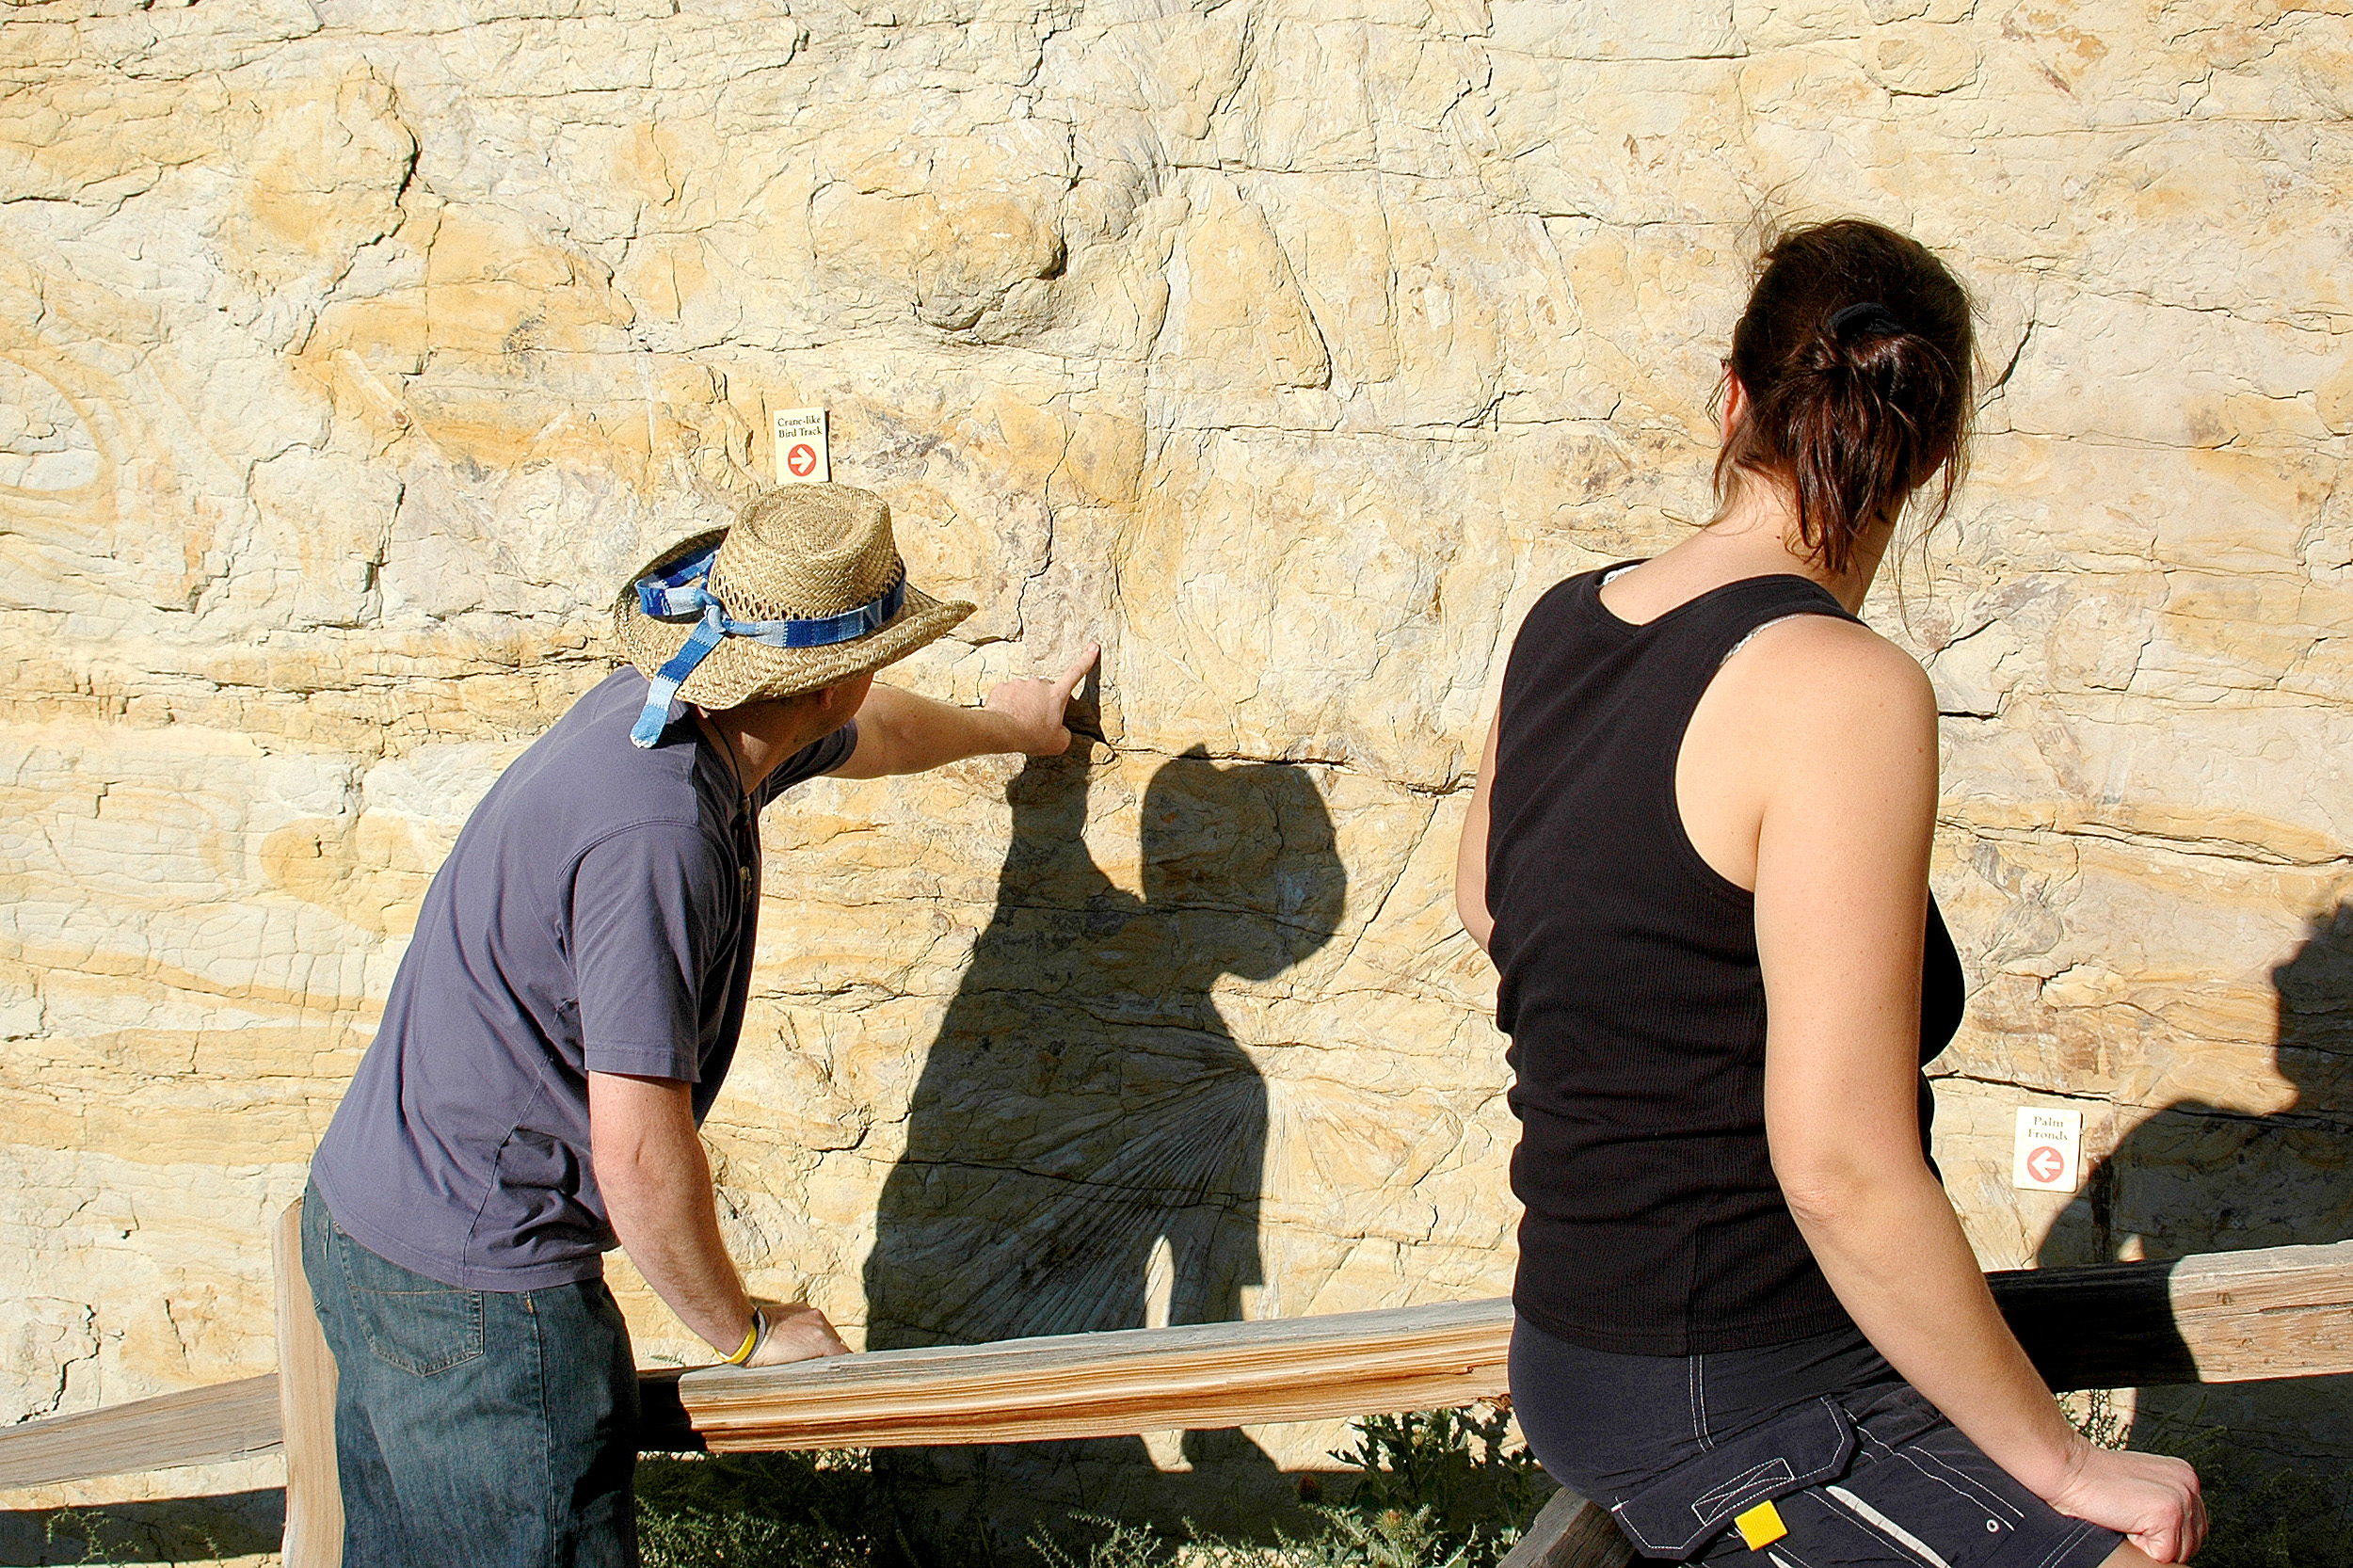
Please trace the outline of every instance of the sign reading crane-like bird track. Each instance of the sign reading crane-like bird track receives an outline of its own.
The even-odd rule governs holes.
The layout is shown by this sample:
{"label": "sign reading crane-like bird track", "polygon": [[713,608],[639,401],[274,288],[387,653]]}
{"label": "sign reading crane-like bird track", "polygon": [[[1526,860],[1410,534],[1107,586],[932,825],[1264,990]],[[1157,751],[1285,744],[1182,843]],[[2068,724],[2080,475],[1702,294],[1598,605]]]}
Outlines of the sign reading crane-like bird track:
{"label": "sign reading crane-like bird track", "polygon": [[776,481],[781,484],[831,482],[825,409],[820,408],[779,409],[773,414]]}

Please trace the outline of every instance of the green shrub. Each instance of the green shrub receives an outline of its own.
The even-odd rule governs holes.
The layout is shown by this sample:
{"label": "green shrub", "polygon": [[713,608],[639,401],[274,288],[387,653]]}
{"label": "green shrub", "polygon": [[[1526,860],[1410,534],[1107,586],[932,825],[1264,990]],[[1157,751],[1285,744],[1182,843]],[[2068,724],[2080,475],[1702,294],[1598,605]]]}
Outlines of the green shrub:
{"label": "green shrub", "polygon": [[1352,1424],[1359,1438],[1354,1448],[1331,1454],[1354,1471],[1354,1485],[1340,1506],[1345,1514],[1368,1523],[1395,1518],[1424,1518],[1433,1540],[1457,1551],[1465,1568],[1487,1568],[1508,1551],[1556,1487],[1525,1447],[1506,1447],[1511,1428],[1505,1407],[1490,1406],[1366,1417]]}
{"label": "green shrub", "polygon": [[2068,1397],[2069,1418],[2091,1441],[2111,1450],[2131,1448],[2182,1457],[2198,1470],[2210,1518],[2210,1533],[2195,1560],[2198,1568],[2353,1568],[2353,1486],[2337,1466],[2293,1463],[2247,1451],[2225,1428],[2201,1423],[2195,1412],[2185,1418],[2160,1417],[2143,1433],[2134,1433],[2132,1421],[2116,1411],[2107,1390],[2096,1390]]}
{"label": "green shrub", "polygon": [[1184,1541],[1173,1541],[1148,1528],[1086,1515],[1075,1516],[1071,1522],[1102,1531],[1079,1557],[1044,1533],[1031,1536],[1030,1544],[1050,1568],[1470,1568],[1464,1545],[1444,1541],[1431,1524],[1428,1510],[1360,1517],[1339,1508],[1318,1508],[1321,1528],[1298,1541],[1280,1534],[1273,1544],[1229,1541],[1189,1530]]}
{"label": "green shrub", "polygon": [[2353,1489],[2338,1466],[2285,1461],[2234,1442],[2229,1430],[2199,1422],[2195,1412],[2185,1419],[2159,1419],[2136,1448],[2180,1456],[2198,1469],[2210,1517],[2210,1536],[2195,1560],[2199,1568],[2353,1568]]}
{"label": "green shrub", "polygon": [[1354,1421],[1355,1446],[1332,1454],[1353,1472],[1338,1503],[1308,1505],[1318,1528],[1297,1541],[1279,1533],[1272,1545],[1206,1537],[1189,1528],[1184,1541],[1171,1540],[1147,1528],[1088,1516],[1071,1521],[1102,1532],[1078,1554],[1042,1531],[1029,1542],[1051,1568],[1491,1568],[1511,1547],[1554,1487],[1524,1448],[1507,1448],[1508,1417],[1499,1407],[1376,1416]]}
{"label": "green shrub", "polygon": [[2211,1478],[2204,1487],[2213,1519],[2208,1543],[2195,1560],[2200,1568],[2353,1568],[2353,1514],[2332,1492],[2329,1478],[2306,1469],[2272,1467],[2250,1480],[2232,1480],[2217,1488]]}
{"label": "green shrub", "polygon": [[871,1466],[863,1451],[664,1458],[641,1461],[636,1484],[641,1548],[645,1568],[864,1568],[872,1557],[869,1525],[873,1510]]}
{"label": "green shrub", "polygon": [[277,1551],[279,1532],[268,1495],[256,1493],[223,1498],[201,1497],[138,1501],[57,1509],[40,1513],[0,1512],[0,1564],[171,1564],[211,1562]]}

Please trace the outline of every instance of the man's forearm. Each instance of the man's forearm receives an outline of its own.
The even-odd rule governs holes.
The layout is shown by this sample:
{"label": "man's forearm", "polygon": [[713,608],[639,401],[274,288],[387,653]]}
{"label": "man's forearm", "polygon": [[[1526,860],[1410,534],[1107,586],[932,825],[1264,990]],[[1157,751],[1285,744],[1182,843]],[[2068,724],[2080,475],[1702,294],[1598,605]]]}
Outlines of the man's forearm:
{"label": "man's forearm", "polygon": [[968,708],[944,703],[878,682],[872,686],[857,714],[858,743],[851,760],[838,771],[842,777],[867,777],[917,773],[978,755],[1022,750],[1025,736],[1015,721],[990,708]]}
{"label": "man's forearm", "polygon": [[1076,662],[1055,680],[1013,680],[992,688],[982,707],[970,708],[941,703],[881,683],[872,684],[857,712],[857,741],[852,756],[835,771],[839,777],[864,778],[920,772],[969,757],[996,753],[1053,756],[1065,752],[1073,739],[1064,720],[1072,697],[1100,656],[1099,646],[1090,643]]}
{"label": "man's forearm", "polygon": [[750,1300],[719,1233],[708,1161],[693,1124],[685,1084],[590,1074],[592,1158],[610,1222],[625,1251],[649,1285],[687,1326],[726,1355],[737,1351],[750,1323]]}
{"label": "man's forearm", "polygon": [[732,1355],[740,1347],[750,1321],[750,1299],[719,1235],[710,1190],[707,1183],[698,1194],[674,1190],[656,1196],[642,1193],[629,1206],[609,1201],[614,1227],[626,1252],[647,1282],[682,1321],[724,1355]]}

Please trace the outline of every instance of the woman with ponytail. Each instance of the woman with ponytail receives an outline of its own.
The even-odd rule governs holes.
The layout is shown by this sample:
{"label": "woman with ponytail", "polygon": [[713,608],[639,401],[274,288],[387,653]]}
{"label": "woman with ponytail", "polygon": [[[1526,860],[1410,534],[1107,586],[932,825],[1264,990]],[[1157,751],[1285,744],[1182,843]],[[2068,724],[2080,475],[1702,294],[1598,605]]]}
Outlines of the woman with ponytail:
{"label": "woman with ponytail", "polygon": [[1909,237],[1847,219],[1790,232],[1766,250],[1721,379],[1717,517],[1659,557],[1569,578],[1532,608],[1514,643],[1460,847],[1456,895],[1465,927],[1495,958],[1522,1133],[1512,1178],[1524,1207],[1510,1381],[1524,1432],[1547,1471],[1607,1506],[1646,1556],[1767,1567],[2087,1568],[2187,1560],[2204,1533],[2195,1475],[2178,1460],[2096,1449],[2070,1426],[1999,1316],[1927,1152],[1931,1099],[1922,1071],[1959,1026],[1963,977],[1927,884],[1938,766],[1934,696],[1921,667],[1856,616],[1903,512],[1941,519],[1965,469],[1973,376],[1969,298],[1944,264]]}

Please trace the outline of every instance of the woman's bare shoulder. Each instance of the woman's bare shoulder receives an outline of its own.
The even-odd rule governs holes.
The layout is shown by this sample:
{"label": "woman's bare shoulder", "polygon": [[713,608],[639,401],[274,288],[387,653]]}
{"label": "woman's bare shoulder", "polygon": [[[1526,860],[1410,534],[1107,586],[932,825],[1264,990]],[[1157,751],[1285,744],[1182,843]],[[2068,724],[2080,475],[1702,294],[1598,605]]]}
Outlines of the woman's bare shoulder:
{"label": "woman's bare shoulder", "polygon": [[1728,661],[1719,679],[1735,688],[1742,707],[1753,712],[1767,729],[1797,739],[1838,739],[1867,746],[1872,738],[1914,744],[1924,732],[1932,737],[1936,715],[1934,690],[1920,664],[1901,648],[1861,623],[1831,615],[1794,616],[1764,627]]}

